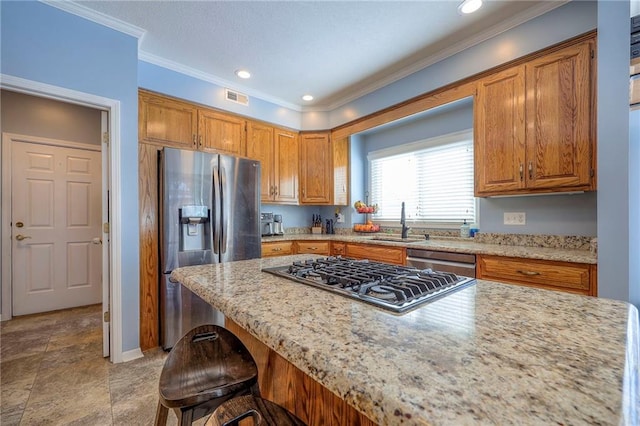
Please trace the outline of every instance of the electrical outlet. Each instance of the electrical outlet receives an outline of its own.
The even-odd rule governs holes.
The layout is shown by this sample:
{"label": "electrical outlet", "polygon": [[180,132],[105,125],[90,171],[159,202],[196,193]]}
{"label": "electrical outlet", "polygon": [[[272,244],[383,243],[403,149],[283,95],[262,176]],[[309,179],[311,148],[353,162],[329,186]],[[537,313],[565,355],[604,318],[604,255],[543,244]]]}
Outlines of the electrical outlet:
{"label": "electrical outlet", "polygon": [[504,224],[507,225],[525,225],[526,223],[526,213],[522,212],[505,212],[504,215]]}

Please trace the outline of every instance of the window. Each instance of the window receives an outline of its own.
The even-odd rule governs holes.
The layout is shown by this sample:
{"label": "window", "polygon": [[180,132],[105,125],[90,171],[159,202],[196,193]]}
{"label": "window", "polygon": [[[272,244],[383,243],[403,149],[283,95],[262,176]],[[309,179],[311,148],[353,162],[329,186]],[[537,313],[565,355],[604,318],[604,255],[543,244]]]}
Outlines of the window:
{"label": "window", "polygon": [[468,224],[476,222],[476,203],[474,195],[473,140],[472,131],[466,131],[373,152],[368,155],[369,168],[370,204],[378,204],[378,210],[374,217],[375,221],[399,221],[401,213],[401,205],[404,200],[406,218],[416,223],[433,226],[456,225],[462,223],[465,218]]}

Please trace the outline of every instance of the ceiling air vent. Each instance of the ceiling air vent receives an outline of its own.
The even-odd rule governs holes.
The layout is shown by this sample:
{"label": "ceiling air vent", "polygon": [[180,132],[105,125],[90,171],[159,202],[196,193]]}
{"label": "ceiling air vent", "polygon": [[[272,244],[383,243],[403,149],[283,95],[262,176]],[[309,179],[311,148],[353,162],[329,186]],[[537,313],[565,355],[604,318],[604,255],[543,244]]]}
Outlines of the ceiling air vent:
{"label": "ceiling air vent", "polygon": [[230,101],[243,105],[248,106],[249,102],[249,99],[247,95],[229,89],[225,89],[225,98]]}

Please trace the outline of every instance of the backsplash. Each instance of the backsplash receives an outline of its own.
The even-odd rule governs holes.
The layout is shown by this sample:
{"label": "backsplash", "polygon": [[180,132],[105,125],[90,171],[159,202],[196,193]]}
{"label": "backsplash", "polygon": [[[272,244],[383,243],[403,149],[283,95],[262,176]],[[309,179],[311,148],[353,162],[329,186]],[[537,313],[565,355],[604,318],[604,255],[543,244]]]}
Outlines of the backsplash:
{"label": "backsplash", "polygon": [[590,250],[593,237],[583,236],[567,236],[545,235],[515,234],[479,233],[475,237],[475,241],[480,243],[491,244],[520,246],[553,248],[566,249]]}
{"label": "backsplash", "polygon": [[[461,238],[458,230],[437,229],[425,228],[412,228],[409,235],[414,237],[429,234],[430,238],[441,238],[467,240],[479,243],[500,245],[563,249],[590,250],[593,254],[597,253],[597,238],[588,236],[570,236],[548,235],[516,234],[482,233],[478,233],[472,238]],[[310,234],[312,230],[308,227],[291,227],[285,229],[285,233],[290,235],[301,234]],[[335,235],[368,235],[365,233],[355,233],[352,228],[341,228],[335,227]],[[393,227],[382,227],[379,233],[391,233],[396,234],[400,232],[399,228]]]}

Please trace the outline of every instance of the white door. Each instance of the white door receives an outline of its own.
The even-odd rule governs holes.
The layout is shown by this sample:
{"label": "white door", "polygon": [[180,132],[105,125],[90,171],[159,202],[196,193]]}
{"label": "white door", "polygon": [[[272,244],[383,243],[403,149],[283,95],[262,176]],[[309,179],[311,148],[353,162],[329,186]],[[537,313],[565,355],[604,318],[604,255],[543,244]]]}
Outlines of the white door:
{"label": "white door", "polygon": [[14,141],[12,145],[12,175],[11,180],[12,214],[11,220],[12,242],[12,272],[13,310],[14,316],[100,303],[102,299],[101,194],[101,154],[98,147],[94,150],[89,150]]}

